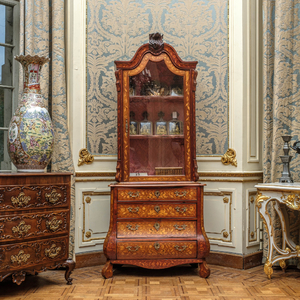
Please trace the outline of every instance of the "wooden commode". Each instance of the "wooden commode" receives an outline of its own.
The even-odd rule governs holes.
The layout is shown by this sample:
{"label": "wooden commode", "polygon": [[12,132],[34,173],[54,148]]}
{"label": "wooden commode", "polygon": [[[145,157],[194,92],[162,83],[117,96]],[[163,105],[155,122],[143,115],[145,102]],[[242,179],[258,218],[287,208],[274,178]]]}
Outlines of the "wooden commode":
{"label": "wooden commode", "polygon": [[110,227],[104,245],[104,252],[108,260],[102,271],[102,275],[106,278],[113,277],[113,265],[129,264],[151,269],[161,269],[183,264],[199,265],[199,276],[208,278],[210,271],[205,260],[210,248],[204,228],[203,213],[203,190],[204,184],[198,183],[195,138],[195,118],[196,62],[185,62],[180,59],[174,48],[162,42],[162,35],[156,33],[150,35],[149,43],[141,46],[131,61],[115,61],[118,97],[118,155],[116,183],[111,185],[111,206]]}

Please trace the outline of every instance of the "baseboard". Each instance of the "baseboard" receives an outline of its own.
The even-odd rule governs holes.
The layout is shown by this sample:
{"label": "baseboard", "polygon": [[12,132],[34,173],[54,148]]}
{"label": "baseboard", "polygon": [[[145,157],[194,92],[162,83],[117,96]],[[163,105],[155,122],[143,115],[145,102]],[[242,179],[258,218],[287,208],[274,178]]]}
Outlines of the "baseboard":
{"label": "baseboard", "polygon": [[91,266],[104,265],[106,262],[106,258],[103,252],[101,251],[97,252],[92,252],[77,254],[75,255],[76,263],[76,268],[91,267]]}
{"label": "baseboard", "polygon": [[[255,252],[247,255],[240,255],[228,253],[211,251],[209,255],[206,259],[208,264],[218,265],[238,269],[248,269],[262,264],[262,251]],[[103,252],[99,251],[100,252],[91,252],[79,254],[76,254],[76,268],[91,267],[89,266],[103,265],[107,262]]]}
{"label": "baseboard", "polygon": [[241,255],[228,253],[211,251],[209,255],[206,259],[207,263],[210,264],[218,265],[237,269],[248,269],[262,264],[262,251],[260,251],[245,255]]}

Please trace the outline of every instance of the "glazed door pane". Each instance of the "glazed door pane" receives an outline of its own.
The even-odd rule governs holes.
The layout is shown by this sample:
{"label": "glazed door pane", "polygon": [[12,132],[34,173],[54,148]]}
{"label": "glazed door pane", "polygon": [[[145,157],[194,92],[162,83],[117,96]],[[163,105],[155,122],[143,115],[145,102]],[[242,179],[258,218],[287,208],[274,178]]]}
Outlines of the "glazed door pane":
{"label": "glazed door pane", "polygon": [[183,76],[177,75],[170,71],[163,60],[158,62],[149,61],[146,66],[139,74],[129,77],[130,120],[129,128],[130,146],[130,176],[155,176],[172,175],[176,176],[185,174],[185,165],[184,124],[184,113]]}

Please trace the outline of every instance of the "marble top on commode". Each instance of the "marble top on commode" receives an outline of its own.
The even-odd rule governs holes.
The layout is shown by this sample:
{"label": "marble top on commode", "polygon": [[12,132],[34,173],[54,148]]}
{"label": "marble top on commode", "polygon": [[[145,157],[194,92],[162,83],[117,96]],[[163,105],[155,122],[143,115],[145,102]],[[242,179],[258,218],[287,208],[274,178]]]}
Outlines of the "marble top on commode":
{"label": "marble top on commode", "polygon": [[261,183],[254,186],[258,189],[283,190],[300,190],[300,182],[288,183],[284,183],[277,182],[273,183]]}

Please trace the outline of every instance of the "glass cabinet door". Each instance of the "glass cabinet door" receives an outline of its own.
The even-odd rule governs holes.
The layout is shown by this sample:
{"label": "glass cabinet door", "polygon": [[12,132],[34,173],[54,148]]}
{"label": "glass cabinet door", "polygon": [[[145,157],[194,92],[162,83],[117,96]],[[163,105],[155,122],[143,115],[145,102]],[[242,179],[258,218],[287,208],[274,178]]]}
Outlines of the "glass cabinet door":
{"label": "glass cabinet door", "polygon": [[184,76],[176,74],[169,69],[164,60],[158,61],[153,61],[149,60],[143,70],[139,73],[129,77],[129,113],[130,117],[129,128],[129,146],[130,150],[129,161],[129,171],[130,177],[137,176],[185,176],[185,141],[184,137],[185,133],[184,114]]}

